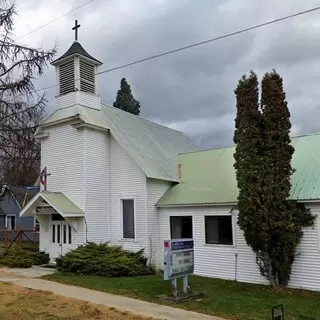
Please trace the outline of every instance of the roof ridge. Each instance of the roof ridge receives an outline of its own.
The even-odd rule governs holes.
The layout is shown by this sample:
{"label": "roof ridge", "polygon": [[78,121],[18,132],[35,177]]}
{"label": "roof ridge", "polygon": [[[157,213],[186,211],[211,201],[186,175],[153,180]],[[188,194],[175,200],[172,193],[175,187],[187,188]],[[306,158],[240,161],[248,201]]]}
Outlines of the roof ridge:
{"label": "roof ridge", "polygon": [[156,125],[176,132],[182,134],[186,136],[186,134],[182,131],[174,129],[171,128],[165,125],[160,124],[153,121],[145,118],[141,116],[137,115],[131,113],[115,107],[106,103],[101,102],[101,104],[105,106],[110,108],[117,109],[117,111],[125,113],[128,115],[142,120]]}
{"label": "roof ridge", "polygon": [[[206,148],[199,150],[191,151],[187,152],[179,153],[179,155],[189,154],[193,153],[206,152],[214,151],[224,149],[228,149],[236,147],[236,146],[234,143],[233,145],[225,146],[214,147],[205,149]],[[292,136],[289,137],[292,139],[301,138],[306,137],[320,135],[320,132],[315,132],[313,133],[309,133]]]}

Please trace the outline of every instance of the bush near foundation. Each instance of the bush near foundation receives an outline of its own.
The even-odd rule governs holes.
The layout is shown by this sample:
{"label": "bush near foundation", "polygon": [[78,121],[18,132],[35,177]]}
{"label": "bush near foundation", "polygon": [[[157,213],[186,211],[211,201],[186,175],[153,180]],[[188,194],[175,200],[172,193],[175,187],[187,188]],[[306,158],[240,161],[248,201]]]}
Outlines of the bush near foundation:
{"label": "bush near foundation", "polygon": [[49,254],[43,251],[36,251],[33,249],[29,250],[22,247],[16,246],[11,248],[4,252],[0,259],[0,264],[7,266],[11,268],[28,268],[34,265],[40,265],[49,263]]}
{"label": "bush near foundation", "polygon": [[132,252],[125,250],[120,246],[110,245],[107,243],[101,243],[99,244],[91,242],[86,243],[86,244],[78,246],[78,248],[69,252],[65,255],[56,259],[56,263],[58,271],[63,272],[70,272],[76,274],[86,274],[110,277],[133,276],[154,274],[155,270],[151,267],[147,265],[147,259],[144,255],[144,251],[143,249],[137,252]]}

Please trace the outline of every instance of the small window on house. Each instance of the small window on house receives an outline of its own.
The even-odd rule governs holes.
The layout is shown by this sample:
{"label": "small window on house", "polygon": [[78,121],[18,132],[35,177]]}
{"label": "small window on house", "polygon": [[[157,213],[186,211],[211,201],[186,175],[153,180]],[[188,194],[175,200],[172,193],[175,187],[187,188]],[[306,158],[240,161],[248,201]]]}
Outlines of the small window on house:
{"label": "small window on house", "polygon": [[233,243],[232,217],[233,216],[205,216],[205,244],[213,244],[232,245]]}
{"label": "small window on house", "polygon": [[65,225],[63,225],[63,243],[66,244],[67,242],[67,226]]}
{"label": "small window on house", "polygon": [[126,239],[134,239],[135,237],[135,227],[134,206],[134,200],[132,199],[123,199],[122,202],[122,214],[123,234],[123,238]]}
{"label": "small window on house", "polygon": [[193,237],[192,216],[171,216],[170,219],[171,239],[189,238],[193,238]]}
{"label": "small window on house", "polygon": [[7,215],[6,218],[6,226],[7,230],[15,230],[16,228],[16,216],[14,215]]}
{"label": "small window on house", "polygon": [[36,218],[34,221],[34,227],[36,232],[39,232],[40,230],[40,224],[38,220]]}

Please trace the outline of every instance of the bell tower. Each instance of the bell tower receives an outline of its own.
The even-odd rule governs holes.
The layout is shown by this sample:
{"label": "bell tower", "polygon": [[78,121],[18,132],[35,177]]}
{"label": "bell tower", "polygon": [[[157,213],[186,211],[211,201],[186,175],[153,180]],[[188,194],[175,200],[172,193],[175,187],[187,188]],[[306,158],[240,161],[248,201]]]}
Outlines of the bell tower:
{"label": "bell tower", "polygon": [[60,57],[51,63],[56,69],[57,92],[56,97],[56,108],[59,109],[75,105],[80,105],[100,110],[100,99],[97,82],[97,77],[98,67],[102,65],[102,63],[87,53],[78,41],[78,29],[80,26],[77,20],[75,20],[75,26],[71,29],[75,31],[75,39],[70,48]]}

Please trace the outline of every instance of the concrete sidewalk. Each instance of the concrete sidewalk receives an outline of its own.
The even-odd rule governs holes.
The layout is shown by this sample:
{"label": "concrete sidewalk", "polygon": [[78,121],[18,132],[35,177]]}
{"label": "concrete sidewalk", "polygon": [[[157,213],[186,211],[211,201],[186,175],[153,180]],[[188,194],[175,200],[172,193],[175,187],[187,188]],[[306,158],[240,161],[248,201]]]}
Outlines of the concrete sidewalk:
{"label": "concrete sidewalk", "polygon": [[0,281],[11,283],[28,288],[53,292],[53,293],[68,297],[103,305],[125,311],[129,311],[136,314],[148,317],[153,317],[158,319],[175,320],[222,320],[224,319],[205,315],[180,309],[167,306],[150,303],[125,297],[92,290],[58,283],[35,278],[30,278],[15,274],[6,274],[3,270],[0,273]]}

